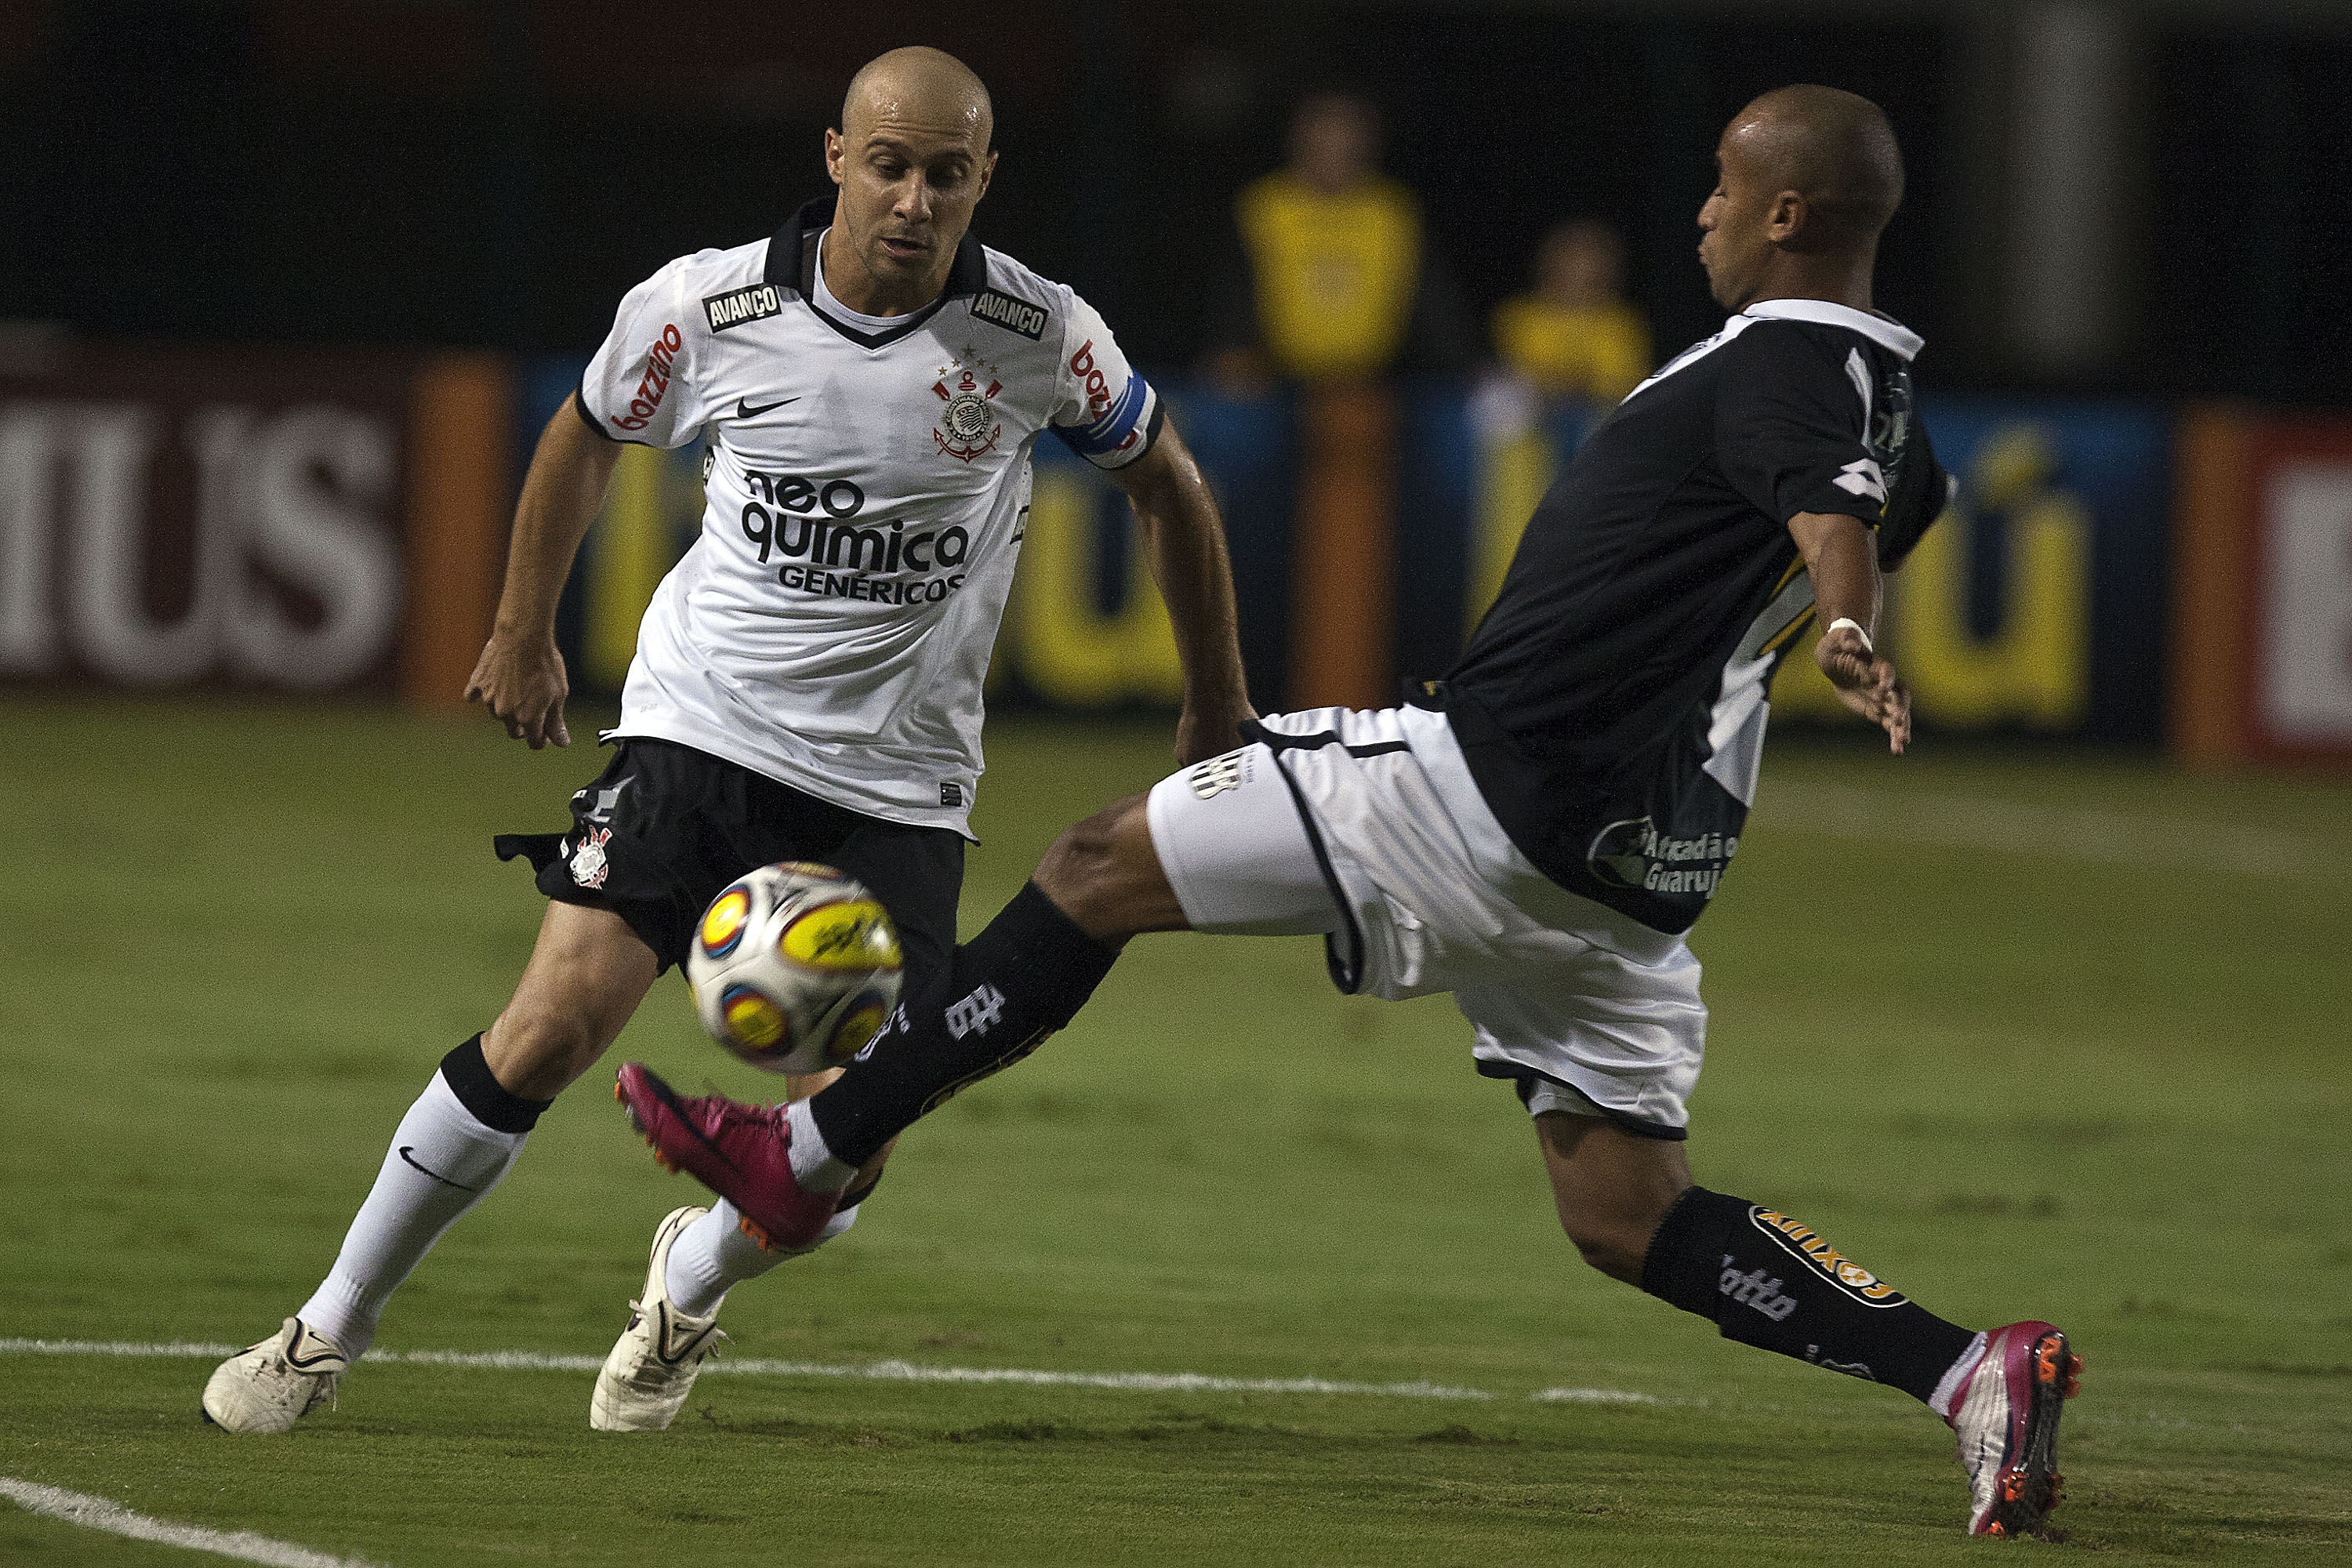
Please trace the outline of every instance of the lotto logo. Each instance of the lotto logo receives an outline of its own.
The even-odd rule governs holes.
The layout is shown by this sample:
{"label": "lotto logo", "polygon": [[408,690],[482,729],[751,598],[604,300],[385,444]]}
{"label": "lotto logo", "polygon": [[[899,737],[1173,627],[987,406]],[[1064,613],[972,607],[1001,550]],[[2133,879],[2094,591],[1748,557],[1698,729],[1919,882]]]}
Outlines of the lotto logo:
{"label": "lotto logo", "polygon": [[1832,483],[1855,496],[1866,496],[1884,506],[1888,497],[1882,471],[1876,462],[1866,457],[1846,464]]}
{"label": "lotto logo", "polygon": [[1001,992],[983,983],[971,993],[950,1005],[945,1011],[945,1022],[953,1037],[959,1040],[972,1033],[984,1034],[1001,1020],[1005,999]]}
{"label": "lotto logo", "polygon": [[1761,1268],[1744,1273],[1738,1268],[1733,1254],[1724,1254],[1719,1286],[1721,1293],[1752,1308],[1777,1323],[1797,1311],[1799,1302],[1783,1293],[1784,1280],[1777,1276],[1768,1278],[1768,1271]]}

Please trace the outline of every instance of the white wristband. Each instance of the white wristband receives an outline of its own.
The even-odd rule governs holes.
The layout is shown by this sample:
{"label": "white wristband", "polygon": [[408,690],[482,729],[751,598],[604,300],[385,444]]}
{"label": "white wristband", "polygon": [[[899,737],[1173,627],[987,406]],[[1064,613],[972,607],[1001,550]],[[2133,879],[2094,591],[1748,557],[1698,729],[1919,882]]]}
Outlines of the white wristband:
{"label": "white wristband", "polygon": [[1824,632],[1825,637],[1834,633],[1841,627],[1852,627],[1862,639],[1865,652],[1874,655],[1874,647],[1868,632],[1851,617],[1840,617],[1831,623]]}

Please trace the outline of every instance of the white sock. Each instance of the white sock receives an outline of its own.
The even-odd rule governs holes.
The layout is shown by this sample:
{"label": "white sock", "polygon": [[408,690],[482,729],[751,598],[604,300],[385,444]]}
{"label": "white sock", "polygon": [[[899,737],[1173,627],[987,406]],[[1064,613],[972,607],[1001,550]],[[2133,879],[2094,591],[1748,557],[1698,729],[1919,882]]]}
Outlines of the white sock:
{"label": "white sock", "polygon": [[845,1232],[855,1223],[858,1207],[836,1213],[810,1247],[795,1250],[766,1251],[740,1230],[740,1212],[723,1198],[672,1242],[663,1287],[674,1308],[693,1318],[715,1315],[730,1287],[765,1273],[789,1258],[803,1256]]}
{"label": "white sock", "polygon": [[1928,1401],[1931,1408],[1948,1422],[1953,1418],[1958,1407],[1970,1373],[1975,1370],[1987,1347],[1989,1335],[1979,1331],[1967,1348],[1943,1375]]}
{"label": "white sock", "polygon": [[375,1182],[347,1233],[334,1268],[297,1315],[308,1325],[331,1338],[354,1361],[370,1346],[384,1303],[443,1234],[503,1177],[524,1144],[528,1134],[502,1132],[484,1124],[469,1112],[438,1070],[402,1120]]}
{"label": "white sock", "polygon": [[817,1128],[807,1099],[791,1103],[787,1112],[790,1138],[788,1154],[793,1176],[803,1189],[814,1193],[837,1193],[847,1189],[858,1168],[835,1157]]}

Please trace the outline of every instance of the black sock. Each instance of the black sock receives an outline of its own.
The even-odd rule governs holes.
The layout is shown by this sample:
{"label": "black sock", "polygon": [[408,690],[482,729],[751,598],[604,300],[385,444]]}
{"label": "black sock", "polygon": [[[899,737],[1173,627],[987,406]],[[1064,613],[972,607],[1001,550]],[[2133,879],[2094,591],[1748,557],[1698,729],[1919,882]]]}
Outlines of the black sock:
{"label": "black sock", "polygon": [[1118,954],[1084,933],[1031,881],[972,942],[956,950],[948,975],[920,996],[907,999],[886,1029],[837,1081],[810,1100],[810,1112],[832,1155],[848,1164],[863,1164],[898,1133],[966,1086],[1017,1062],[1070,1020],[1107,973]]}
{"label": "black sock", "polygon": [[1808,1226],[1743,1200],[1694,1186],[1683,1194],[1660,1225],[1647,1251],[1641,1283],[1643,1290],[1717,1323],[1723,1336],[1852,1375],[1895,1386],[1927,1403],[1942,1376],[1971,1343],[1973,1333],[1929,1313],[1835,1250]]}

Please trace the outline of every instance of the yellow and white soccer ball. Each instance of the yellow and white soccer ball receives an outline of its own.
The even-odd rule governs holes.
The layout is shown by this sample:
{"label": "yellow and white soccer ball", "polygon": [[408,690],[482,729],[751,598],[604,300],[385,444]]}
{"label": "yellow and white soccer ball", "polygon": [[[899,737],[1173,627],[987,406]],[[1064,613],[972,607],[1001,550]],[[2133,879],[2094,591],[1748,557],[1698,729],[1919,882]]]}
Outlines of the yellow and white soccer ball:
{"label": "yellow and white soccer ball", "polygon": [[706,909],[689,949],[685,968],[698,1016],[706,1030],[732,1054],[762,1069],[804,1075],[844,1064],[871,1041],[898,1004],[903,958],[895,927],[882,905],[862,885],[832,868],[807,862],[784,862],[754,870],[724,889]]}

